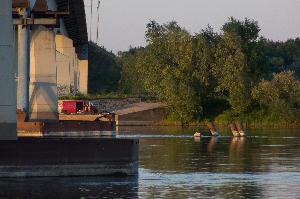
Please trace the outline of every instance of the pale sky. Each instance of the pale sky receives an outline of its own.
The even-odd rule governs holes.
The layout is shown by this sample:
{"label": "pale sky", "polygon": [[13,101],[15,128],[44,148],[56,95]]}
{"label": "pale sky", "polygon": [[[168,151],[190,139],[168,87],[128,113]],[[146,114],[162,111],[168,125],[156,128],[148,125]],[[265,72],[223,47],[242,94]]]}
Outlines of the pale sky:
{"label": "pale sky", "polygon": [[[248,18],[257,20],[261,28],[261,35],[273,40],[285,40],[289,38],[293,38],[300,37],[300,0],[101,0],[99,11],[100,15],[99,30],[99,40],[98,44],[104,46],[105,48],[114,52],[128,50],[129,46],[145,46],[146,44],[144,36],[146,25],[150,20],[155,20],[160,23],[165,23],[174,20],[178,22],[180,26],[184,27],[192,33],[198,32],[209,24],[219,33],[222,24],[231,16],[240,19]],[[96,42],[97,28],[97,4],[98,0],[85,0],[88,31],[90,30],[90,17],[91,19],[90,9],[91,1],[93,1],[92,40]]]}

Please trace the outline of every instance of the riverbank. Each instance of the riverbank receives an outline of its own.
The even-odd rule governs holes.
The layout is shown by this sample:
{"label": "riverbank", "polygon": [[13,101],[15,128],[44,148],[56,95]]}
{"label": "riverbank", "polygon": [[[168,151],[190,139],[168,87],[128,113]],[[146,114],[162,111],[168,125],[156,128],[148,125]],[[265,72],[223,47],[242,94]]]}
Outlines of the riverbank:
{"label": "riverbank", "polygon": [[[182,126],[181,122],[173,116],[167,105],[146,97],[136,96],[114,93],[109,93],[107,94],[83,95],[79,94],[75,96],[71,96],[61,97],[61,99],[67,100],[65,99],[89,100],[101,111],[108,111],[120,116],[118,125],[149,126],[147,125],[166,126]],[[218,115],[212,113],[215,112],[220,112],[220,110],[212,110],[210,114],[204,114],[207,115],[215,115],[212,120],[220,127],[227,127],[233,121],[241,121],[246,128],[300,128],[300,119],[296,115],[292,115],[287,112],[286,114],[282,114],[265,110],[254,110],[248,113],[241,114],[240,116],[234,116],[230,110],[226,110]],[[188,126],[206,126],[207,119],[200,121],[195,120],[189,121]],[[151,110],[148,112],[144,110]]]}
{"label": "riverbank", "polygon": [[[283,123],[259,122],[243,122],[243,124],[245,127],[246,128],[270,128],[274,129],[279,128],[299,128],[300,130],[300,123],[287,123],[281,122]],[[160,126],[182,126],[180,122],[178,121],[174,121],[166,119],[155,124],[155,125]],[[202,127],[206,126],[206,121],[193,121],[187,126],[196,127]],[[230,122],[224,121],[220,121],[216,120],[215,123],[218,126],[216,127],[226,128],[229,126]]]}
{"label": "riverbank", "polygon": [[[279,114],[275,112],[264,110],[254,110],[248,113],[245,113],[238,116],[235,115],[228,110],[227,110],[211,119],[193,120],[188,123],[188,126],[206,126],[207,121],[214,121],[215,124],[220,127],[228,127],[231,122],[239,121],[247,128],[300,128],[300,116],[294,115],[289,115],[289,113],[283,114]],[[162,125],[170,126],[174,125],[176,126],[180,126],[183,124],[178,120],[174,119],[174,118],[171,114],[166,118],[157,124]]]}

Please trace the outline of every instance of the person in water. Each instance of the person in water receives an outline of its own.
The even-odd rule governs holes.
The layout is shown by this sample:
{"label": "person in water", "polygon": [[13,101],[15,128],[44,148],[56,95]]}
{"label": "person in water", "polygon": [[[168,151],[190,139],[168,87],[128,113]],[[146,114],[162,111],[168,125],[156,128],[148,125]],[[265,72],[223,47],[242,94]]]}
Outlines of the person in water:
{"label": "person in water", "polygon": [[199,132],[195,132],[194,135],[194,137],[201,137],[201,133]]}

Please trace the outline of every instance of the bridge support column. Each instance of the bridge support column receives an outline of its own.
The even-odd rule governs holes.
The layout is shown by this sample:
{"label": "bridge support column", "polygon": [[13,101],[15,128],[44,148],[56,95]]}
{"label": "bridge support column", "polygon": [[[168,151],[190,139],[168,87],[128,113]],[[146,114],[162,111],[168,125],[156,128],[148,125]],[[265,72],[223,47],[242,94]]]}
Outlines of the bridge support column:
{"label": "bridge support column", "polygon": [[88,92],[88,60],[79,60],[79,92],[85,94],[89,93]]}
{"label": "bridge support column", "polygon": [[17,139],[16,126],[16,88],[14,75],[14,71],[13,40],[13,34],[12,11],[12,0],[6,0],[4,1],[0,1],[0,22],[1,26],[0,37],[0,96],[0,140],[13,140]]}
{"label": "bridge support column", "polygon": [[[29,26],[19,25],[18,28],[18,74],[17,95],[17,108],[22,111],[24,111],[24,109],[27,114],[28,112],[29,98],[29,79],[30,49],[30,45],[29,41],[30,35]],[[23,8],[23,18],[27,18],[27,13],[26,8]]]}
{"label": "bridge support column", "polygon": [[30,88],[29,93],[30,97],[29,108],[29,112],[28,117],[29,121],[51,122],[55,122],[59,120],[58,115],[58,108],[57,85],[56,53],[55,44],[55,33],[47,28],[42,26],[38,26],[33,29],[31,33],[31,37],[30,68]]}

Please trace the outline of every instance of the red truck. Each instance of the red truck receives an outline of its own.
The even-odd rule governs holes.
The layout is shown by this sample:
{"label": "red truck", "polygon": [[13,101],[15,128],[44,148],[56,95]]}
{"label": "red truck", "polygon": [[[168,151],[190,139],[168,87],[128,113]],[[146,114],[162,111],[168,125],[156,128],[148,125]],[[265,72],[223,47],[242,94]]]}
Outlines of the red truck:
{"label": "red truck", "polygon": [[98,114],[98,109],[90,101],[80,100],[62,100],[60,104],[60,112],[66,114]]}

